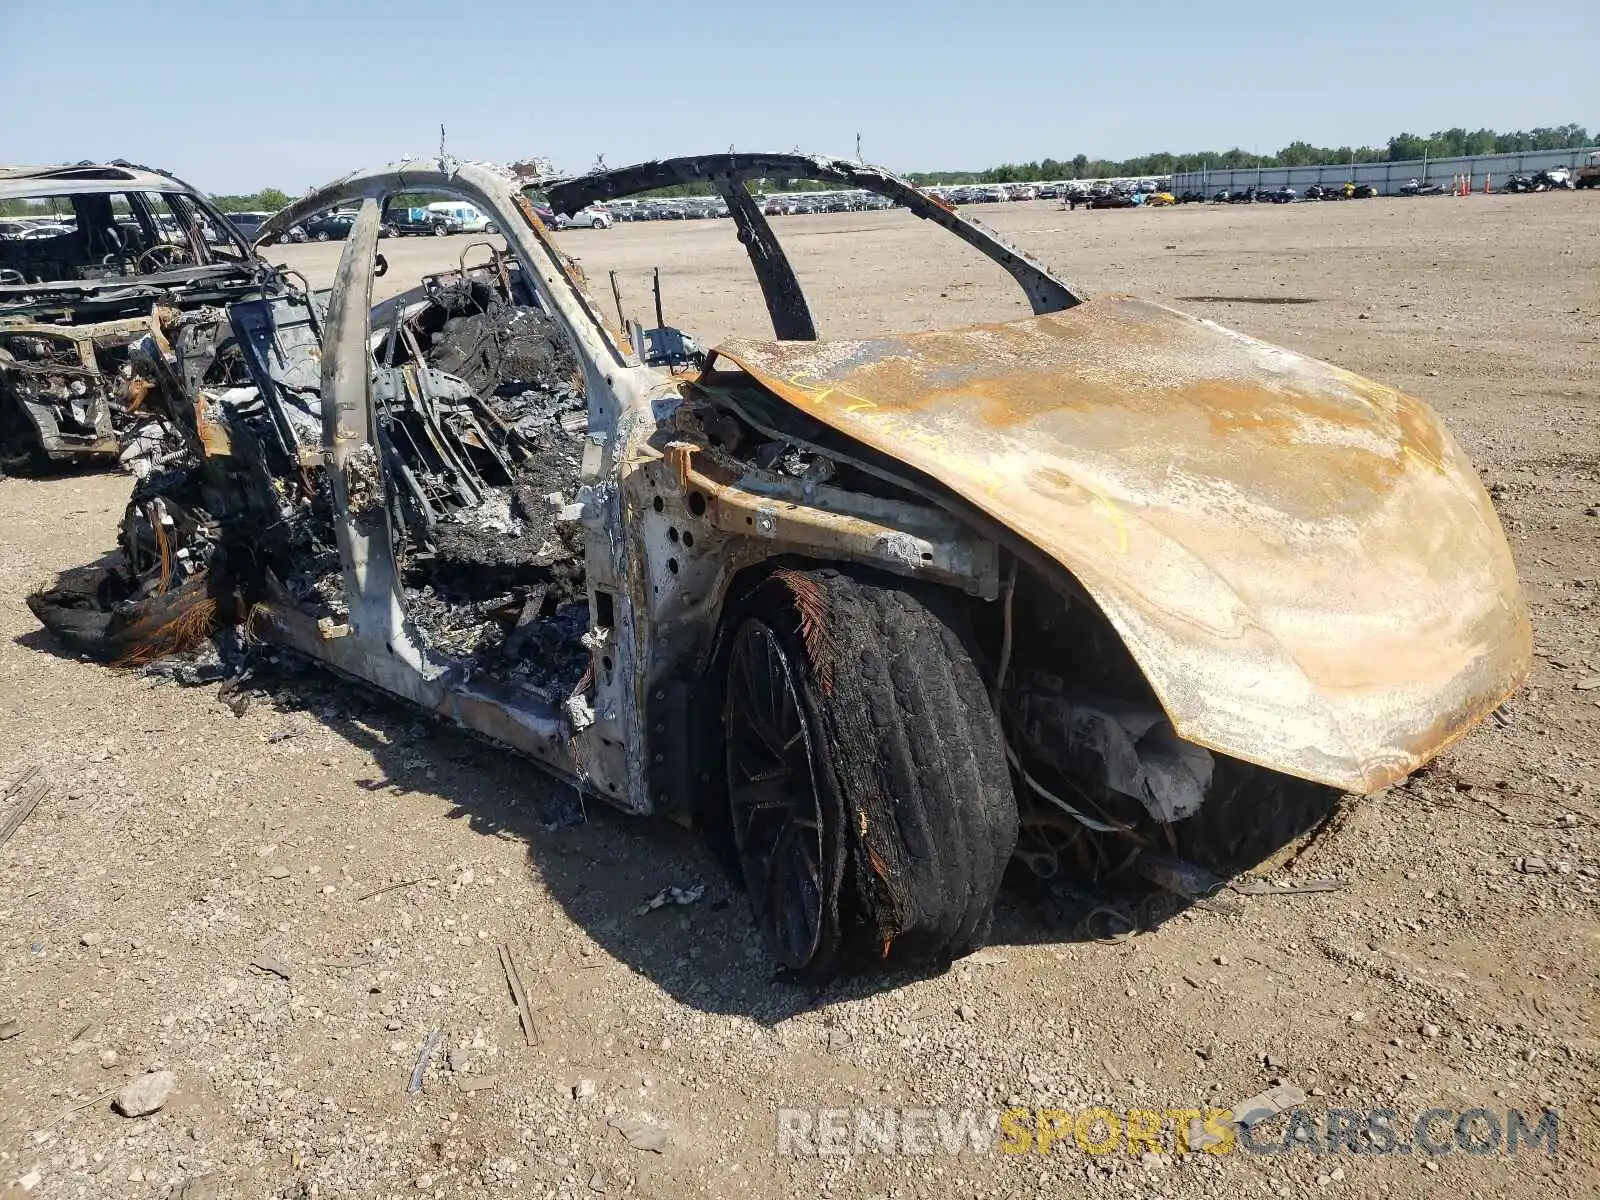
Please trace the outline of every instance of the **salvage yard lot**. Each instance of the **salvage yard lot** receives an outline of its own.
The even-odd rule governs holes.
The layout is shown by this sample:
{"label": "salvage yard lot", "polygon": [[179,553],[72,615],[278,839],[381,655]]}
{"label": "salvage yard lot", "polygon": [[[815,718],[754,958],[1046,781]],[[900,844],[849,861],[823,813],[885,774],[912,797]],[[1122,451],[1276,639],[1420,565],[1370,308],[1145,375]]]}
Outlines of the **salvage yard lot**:
{"label": "salvage yard lot", "polygon": [[[1347,802],[1337,821],[1268,878],[1338,880],[1338,891],[1232,898],[1228,913],[1194,910],[1121,942],[1050,927],[1021,897],[1004,897],[993,948],[940,977],[839,984],[820,999],[777,984],[742,902],[687,832],[586,806],[526,765],[315,674],[245,685],[249,706],[58,656],[21,601],[56,571],[110,550],[131,481],[115,474],[1,481],[0,779],[36,763],[54,790],[3,850],[0,1015],[21,1027],[0,1049],[0,1185],[36,1171],[38,1196],[161,1196],[185,1180],[211,1175],[223,1196],[553,1195],[676,1196],[1341,1195],[1592,1195],[1600,1174],[1600,1057],[1592,1017],[1600,1006],[1600,706],[1599,456],[1593,411],[1600,394],[1600,195],[1567,195],[1066,213],[1045,202],[979,208],[977,215],[1090,291],[1144,294],[1412,392],[1435,405],[1490,484],[1528,590],[1538,656],[1530,686],[1429,771],[1382,795]],[[1262,1093],[1278,1079],[1308,1092],[1307,1111],[1450,1108],[1560,1110],[1558,1153],[1507,1156],[1106,1155],[779,1157],[774,1133],[779,1108],[1204,1108]],[[899,211],[775,219],[827,337],[1025,316],[1010,280]],[[649,269],[661,267],[666,315],[705,343],[768,332],[755,285],[729,222],[698,220],[560,233],[608,315],[615,269],[631,315],[647,316]],[[176,1072],[178,1090],[161,1114],[135,1122],[113,1114],[103,1095],[154,1063]],[[454,263],[474,237],[384,241],[393,284]],[[538,1044],[526,1045],[496,952],[509,944],[528,990]],[[273,247],[268,255],[328,284],[340,245]],[[660,1153],[634,1147],[609,1121],[644,1115],[670,1130]],[[708,884],[700,904],[635,913],[661,887]],[[431,1031],[443,1034],[418,1096],[405,1085]]]}

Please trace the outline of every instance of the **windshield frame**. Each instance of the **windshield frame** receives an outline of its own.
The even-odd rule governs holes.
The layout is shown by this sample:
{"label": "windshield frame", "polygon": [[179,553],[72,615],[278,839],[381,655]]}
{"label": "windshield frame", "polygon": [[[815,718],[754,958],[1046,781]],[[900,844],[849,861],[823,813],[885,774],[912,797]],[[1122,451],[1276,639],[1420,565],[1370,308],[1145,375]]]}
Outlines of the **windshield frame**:
{"label": "windshield frame", "polygon": [[760,284],[777,339],[788,341],[817,341],[816,326],[796,275],[764,214],[764,203],[745,185],[752,180],[798,180],[831,183],[848,190],[863,190],[886,198],[957,236],[1012,275],[1024,292],[1035,316],[1062,311],[1083,302],[1087,297],[1020,248],[957,212],[953,207],[884,169],[842,159],[792,154],[728,153],[653,161],[548,184],[544,189],[554,211],[569,217],[587,207],[672,186],[691,184],[710,185],[727,206]]}

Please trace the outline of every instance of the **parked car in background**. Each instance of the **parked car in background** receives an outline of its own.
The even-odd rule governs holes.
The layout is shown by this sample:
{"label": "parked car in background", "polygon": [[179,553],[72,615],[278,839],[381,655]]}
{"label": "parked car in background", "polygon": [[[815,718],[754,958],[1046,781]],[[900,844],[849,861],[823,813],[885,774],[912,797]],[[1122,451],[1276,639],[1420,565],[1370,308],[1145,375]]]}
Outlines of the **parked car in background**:
{"label": "parked car in background", "polygon": [[445,236],[463,231],[461,222],[456,218],[447,214],[429,211],[421,208],[394,209],[384,215],[384,223],[391,231],[394,236]]}
{"label": "parked car in background", "polygon": [[459,232],[472,233],[497,233],[498,229],[495,223],[472,205],[457,201],[433,202],[426,206],[426,212],[450,218],[459,223]]}
{"label": "parked car in background", "polygon": [[67,224],[31,221],[9,221],[3,223],[8,231],[0,231],[0,236],[19,239],[45,239],[72,235],[75,231],[75,226]]}
{"label": "parked car in background", "polygon": [[555,214],[556,228],[563,229],[582,227],[597,229],[609,229],[613,224],[613,217],[609,212],[598,208],[587,208],[571,215]]}
{"label": "parked car in background", "polygon": [[253,240],[256,232],[259,228],[272,214],[265,211],[245,211],[225,213],[230,224],[248,240]]}
{"label": "parked car in background", "polygon": [[342,240],[348,235],[354,219],[353,214],[335,212],[322,214],[307,221],[301,226],[308,240],[323,242],[333,240]]}

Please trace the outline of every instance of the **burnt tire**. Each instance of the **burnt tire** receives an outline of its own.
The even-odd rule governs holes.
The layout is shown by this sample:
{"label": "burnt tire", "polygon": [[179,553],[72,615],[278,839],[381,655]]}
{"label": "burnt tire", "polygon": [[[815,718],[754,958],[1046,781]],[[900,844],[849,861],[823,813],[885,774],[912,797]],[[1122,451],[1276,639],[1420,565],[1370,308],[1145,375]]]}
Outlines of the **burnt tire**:
{"label": "burnt tire", "polygon": [[982,945],[989,933],[1001,880],[1016,844],[1018,816],[998,720],[969,651],[965,613],[953,596],[884,575],[780,569],[760,584],[729,616],[722,655],[724,760],[731,847],[758,925],[787,976],[820,983],[839,974],[883,969],[940,967]]}

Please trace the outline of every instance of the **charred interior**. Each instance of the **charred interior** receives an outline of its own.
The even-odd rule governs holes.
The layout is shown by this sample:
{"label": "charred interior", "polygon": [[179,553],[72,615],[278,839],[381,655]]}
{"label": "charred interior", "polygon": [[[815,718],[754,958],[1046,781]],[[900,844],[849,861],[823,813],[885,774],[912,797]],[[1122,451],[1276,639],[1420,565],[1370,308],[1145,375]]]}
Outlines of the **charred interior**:
{"label": "charred interior", "polygon": [[[571,507],[584,424],[584,393],[572,356],[504,256],[494,252],[484,265],[434,276],[375,333],[374,382],[380,445],[393,487],[380,501],[396,515],[404,539],[397,547],[409,617],[423,643],[474,673],[518,685],[559,703],[579,684],[586,660],[579,640],[589,623]],[[168,345],[134,343],[150,385],[123,459],[138,477],[123,529],[124,564],[112,571],[69,579],[32,601],[39,618],[82,650],[135,665],[182,648],[199,649],[214,629],[270,611],[273,596],[286,597],[318,619],[336,623],[344,617],[343,580],[326,474],[321,468],[321,330],[327,298],[290,289],[275,297],[186,314],[167,325]],[[174,631],[175,607],[196,614]],[[164,633],[151,641],[153,614]]]}
{"label": "charred interior", "polygon": [[398,310],[377,351],[383,448],[399,492],[395,501],[408,537],[398,553],[409,614],[428,645],[470,663],[490,677],[534,690],[551,702],[563,702],[577,688],[588,658],[579,641],[589,625],[581,540],[573,507],[587,417],[582,378],[571,352],[523,282],[520,269],[495,250],[486,266],[425,280],[425,301],[411,313]]}

